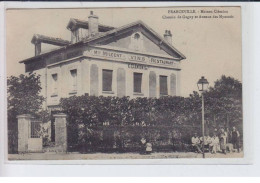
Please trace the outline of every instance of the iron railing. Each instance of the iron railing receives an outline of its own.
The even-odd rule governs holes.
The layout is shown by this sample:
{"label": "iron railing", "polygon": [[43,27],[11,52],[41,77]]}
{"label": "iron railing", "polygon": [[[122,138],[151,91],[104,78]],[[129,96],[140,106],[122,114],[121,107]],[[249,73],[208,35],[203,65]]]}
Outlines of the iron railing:
{"label": "iron railing", "polygon": [[40,138],[41,136],[40,131],[41,133],[41,121],[31,121],[30,130],[30,138]]}

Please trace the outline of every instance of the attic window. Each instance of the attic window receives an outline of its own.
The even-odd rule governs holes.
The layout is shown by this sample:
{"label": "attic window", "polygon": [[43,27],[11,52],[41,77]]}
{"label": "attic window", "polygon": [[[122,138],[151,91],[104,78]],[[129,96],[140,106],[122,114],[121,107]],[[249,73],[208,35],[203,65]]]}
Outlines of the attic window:
{"label": "attic window", "polygon": [[139,33],[134,33],[131,37],[131,43],[129,47],[131,49],[135,51],[144,51],[143,48],[143,38],[142,34],[138,32]]}
{"label": "attic window", "polygon": [[134,36],[134,39],[137,40],[141,37],[140,36],[137,32]]}

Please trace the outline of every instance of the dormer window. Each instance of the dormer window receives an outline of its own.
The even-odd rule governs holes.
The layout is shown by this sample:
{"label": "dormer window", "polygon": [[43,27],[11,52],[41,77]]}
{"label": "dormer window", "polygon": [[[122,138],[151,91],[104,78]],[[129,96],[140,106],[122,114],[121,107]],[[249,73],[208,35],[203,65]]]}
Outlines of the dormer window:
{"label": "dormer window", "polygon": [[135,51],[144,51],[143,44],[143,37],[141,33],[140,32],[136,32],[138,33],[134,33],[131,37],[131,41],[130,48],[131,49]]}

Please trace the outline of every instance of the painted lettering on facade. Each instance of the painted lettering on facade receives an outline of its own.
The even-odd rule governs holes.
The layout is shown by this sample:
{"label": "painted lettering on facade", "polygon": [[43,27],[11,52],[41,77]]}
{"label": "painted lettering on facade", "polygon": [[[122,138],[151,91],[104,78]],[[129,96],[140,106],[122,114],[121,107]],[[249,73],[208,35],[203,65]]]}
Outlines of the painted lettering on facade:
{"label": "painted lettering on facade", "polygon": [[102,50],[93,50],[93,54],[99,56],[101,56],[111,58],[123,58],[123,55],[121,53],[113,52]]}
{"label": "painted lettering on facade", "polygon": [[129,57],[128,57],[130,61],[144,62],[148,61],[147,60],[147,57],[143,56],[133,55],[129,55]]}
{"label": "painted lettering on facade", "polygon": [[152,58],[149,59],[150,63],[154,64],[165,65],[174,65],[174,62],[162,59]]}
{"label": "painted lettering on facade", "polygon": [[134,69],[138,69],[147,70],[148,68],[148,66],[146,65],[137,64],[133,63],[129,63],[128,66],[128,68]]}
{"label": "painted lettering on facade", "polygon": [[129,62],[134,63],[141,63],[147,65],[157,66],[171,68],[179,69],[179,65],[178,62],[168,59],[154,57],[152,56],[146,56],[129,53],[122,53],[115,51],[110,51],[98,49],[92,49],[89,51],[85,52],[85,54],[84,55],[98,58],[107,59],[111,59],[117,61]]}

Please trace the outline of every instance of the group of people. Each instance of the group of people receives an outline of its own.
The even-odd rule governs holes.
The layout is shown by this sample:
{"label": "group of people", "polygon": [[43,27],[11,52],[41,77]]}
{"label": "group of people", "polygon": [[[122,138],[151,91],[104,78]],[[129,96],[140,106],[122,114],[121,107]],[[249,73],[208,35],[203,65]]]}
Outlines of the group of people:
{"label": "group of people", "polygon": [[[216,129],[214,130],[213,135],[211,138],[209,135],[203,137],[199,137],[196,132],[194,135],[191,139],[193,149],[195,152],[202,153],[203,143],[203,139],[204,141],[204,148],[208,149],[208,151],[214,154],[220,151],[225,154],[226,154],[227,150],[231,152],[237,149],[237,152],[240,152],[240,136],[239,131],[235,128],[237,127],[233,127],[231,132],[226,132],[222,127],[219,131]],[[227,139],[230,134],[231,139],[231,143],[227,143]]]}
{"label": "group of people", "polygon": [[[215,129],[212,136],[208,135],[203,137],[199,137],[196,132],[194,135],[191,139],[193,150],[195,152],[202,153],[203,144],[207,150],[213,154],[214,154],[220,151],[221,152],[225,154],[226,154],[227,150],[232,153],[235,149],[238,152],[240,152],[240,133],[234,126],[230,132],[225,131],[224,127],[219,130]],[[151,154],[152,152],[152,143],[144,137],[140,138],[140,143],[142,147],[142,151],[141,154]],[[230,142],[232,143],[228,143],[227,140],[229,136],[231,140]],[[203,142],[204,139],[204,144]]]}

